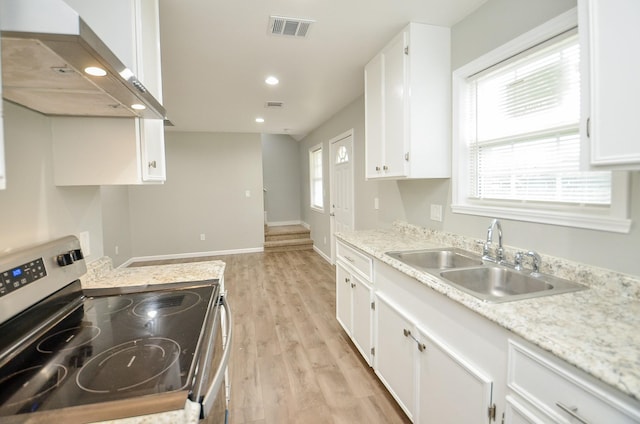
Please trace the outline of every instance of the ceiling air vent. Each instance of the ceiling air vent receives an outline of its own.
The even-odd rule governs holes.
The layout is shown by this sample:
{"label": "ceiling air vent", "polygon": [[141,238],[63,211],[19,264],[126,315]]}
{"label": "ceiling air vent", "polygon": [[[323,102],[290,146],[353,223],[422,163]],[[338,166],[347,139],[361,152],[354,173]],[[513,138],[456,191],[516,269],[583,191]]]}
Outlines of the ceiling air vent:
{"label": "ceiling air vent", "polygon": [[270,16],[268,32],[273,35],[277,35],[299,37],[305,38],[307,35],[311,24],[316,21],[306,19],[282,17],[280,16]]}
{"label": "ceiling air vent", "polygon": [[265,103],[265,107],[268,108],[278,109],[283,108],[284,105],[283,102],[279,101],[268,101]]}

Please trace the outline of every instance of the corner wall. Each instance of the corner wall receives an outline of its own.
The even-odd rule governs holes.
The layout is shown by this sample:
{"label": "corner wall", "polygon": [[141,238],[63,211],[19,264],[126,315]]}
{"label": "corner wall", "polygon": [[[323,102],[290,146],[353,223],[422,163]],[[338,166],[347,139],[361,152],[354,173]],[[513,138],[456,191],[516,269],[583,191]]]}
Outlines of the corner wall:
{"label": "corner wall", "polygon": [[[206,252],[254,251],[262,248],[264,240],[263,223],[263,205],[262,154],[260,135],[192,132],[166,132],[167,181],[164,185],[129,186],[129,197],[132,252],[133,257],[184,254]],[[200,240],[203,233],[205,240]]]}

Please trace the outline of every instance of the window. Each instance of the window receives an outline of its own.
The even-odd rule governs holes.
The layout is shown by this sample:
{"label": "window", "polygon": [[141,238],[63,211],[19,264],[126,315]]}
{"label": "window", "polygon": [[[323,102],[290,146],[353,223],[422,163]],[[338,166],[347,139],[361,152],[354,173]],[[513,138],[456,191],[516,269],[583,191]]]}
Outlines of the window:
{"label": "window", "polygon": [[310,208],[322,211],[324,210],[323,201],[323,175],[322,152],[322,145],[317,145],[309,150],[310,189]]}
{"label": "window", "polygon": [[580,157],[581,142],[580,137],[580,47],[575,22],[575,14],[566,14],[454,72],[454,175],[452,208],[454,212],[624,232],[629,230],[625,205],[617,204],[626,197],[615,194],[626,191],[625,176],[606,171],[586,172],[581,170]]}

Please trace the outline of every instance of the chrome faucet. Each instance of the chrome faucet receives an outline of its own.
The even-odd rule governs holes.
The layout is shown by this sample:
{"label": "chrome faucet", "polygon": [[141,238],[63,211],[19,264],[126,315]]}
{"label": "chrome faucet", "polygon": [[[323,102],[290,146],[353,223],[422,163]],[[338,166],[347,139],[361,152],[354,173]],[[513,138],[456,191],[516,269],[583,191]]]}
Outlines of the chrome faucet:
{"label": "chrome faucet", "polygon": [[[489,261],[499,263],[503,261],[504,257],[504,251],[502,241],[502,231],[500,223],[497,219],[493,219],[490,225],[487,230],[487,234],[486,241],[483,246],[483,254],[482,258]],[[496,250],[495,257],[490,256],[490,247],[493,242],[493,233],[494,229],[497,230],[498,236],[498,246]]]}

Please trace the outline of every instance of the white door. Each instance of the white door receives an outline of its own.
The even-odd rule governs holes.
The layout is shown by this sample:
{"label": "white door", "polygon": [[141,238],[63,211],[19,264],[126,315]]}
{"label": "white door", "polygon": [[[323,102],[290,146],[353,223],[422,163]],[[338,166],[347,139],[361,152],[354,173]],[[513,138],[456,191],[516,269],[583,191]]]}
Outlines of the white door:
{"label": "white door", "polygon": [[335,232],[353,231],[354,227],[353,168],[353,130],[350,130],[330,140],[330,175],[331,183],[330,196],[331,246],[331,257],[332,263],[335,263]]}

